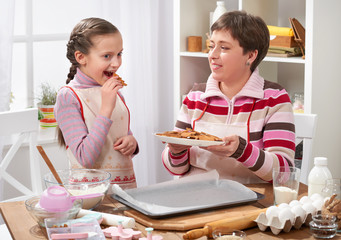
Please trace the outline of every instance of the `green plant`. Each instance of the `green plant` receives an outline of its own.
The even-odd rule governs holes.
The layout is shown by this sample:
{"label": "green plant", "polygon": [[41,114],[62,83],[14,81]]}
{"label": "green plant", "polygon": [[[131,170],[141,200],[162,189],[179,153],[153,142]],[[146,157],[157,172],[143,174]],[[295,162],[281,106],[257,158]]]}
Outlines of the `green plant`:
{"label": "green plant", "polygon": [[41,91],[39,99],[38,97],[39,103],[39,104],[44,105],[54,105],[56,102],[57,91],[51,85],[47,83],[42,83],[41,86]]}

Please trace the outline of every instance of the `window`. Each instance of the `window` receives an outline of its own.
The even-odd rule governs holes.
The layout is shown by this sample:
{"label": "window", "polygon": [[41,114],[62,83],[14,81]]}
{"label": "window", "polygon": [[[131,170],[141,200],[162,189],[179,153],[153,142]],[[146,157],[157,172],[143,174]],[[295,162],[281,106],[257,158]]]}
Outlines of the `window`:
{"label": "window", "polygon": [[71,1],[67,0],[16,0],[15,7],[14,37],[12,65],[12,85],[11,90],[14,97],[10,106],[11,110],[22,109],[29,107],[36,106],[41,83],[47,82],[57,89],[64,85],[66,80],[70,65],[69,61],[66,57],[66,45],[71,31],[75,24],[85,17],[102,17],[103,1],[81,0],[75,0]]}

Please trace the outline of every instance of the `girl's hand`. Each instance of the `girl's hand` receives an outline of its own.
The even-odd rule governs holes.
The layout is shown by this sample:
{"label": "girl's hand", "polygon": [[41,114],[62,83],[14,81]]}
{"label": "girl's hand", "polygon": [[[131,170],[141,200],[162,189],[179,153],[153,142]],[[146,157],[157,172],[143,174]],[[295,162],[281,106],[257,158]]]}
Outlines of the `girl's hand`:
{"label": "girl's hand", "polygon": [[137,142],[133,135],[128,135],[120,138],[114,143],[114,149],[118,151],[122,154],[128,156],[132,155],[135,151],[137,146]]}
{"label": "girl's hand", "polygon": [[224,137],[222,139],[225,143],[221,145],[217,145],[205,147],[200,147],[206,150],[218,155],[228,157],[235,153],[238,148],[239,144],[239,136],[235,135],[230,136]]}
{"label": "girl's hand", "polygon": [[169,143],[168,144],[169,149],[172,154],[177,154],[182,152],[191,148],[191,146],[177,144],[173,144]]}
{"label": "girl's hand", "polygon": [[108,118],[111,118],[112,113],[115,107],[117,94],[118,90],[122,88],[123,87],[121,82],[116,78],[118,77],[113,77],[109,79],[102,85],[101,92],[102,101],[101,106],[99,113],[99,114]]}

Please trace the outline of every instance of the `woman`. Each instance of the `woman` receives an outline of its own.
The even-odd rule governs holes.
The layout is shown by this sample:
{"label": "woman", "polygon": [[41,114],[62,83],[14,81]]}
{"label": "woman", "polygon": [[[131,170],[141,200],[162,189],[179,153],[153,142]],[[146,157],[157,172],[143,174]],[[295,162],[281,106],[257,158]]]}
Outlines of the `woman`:
{"label": "woman", "polygon": [[277,84],[264,80],[259,74],[257,67],[266,55],[269,45],[269,32],[266,24],[261,18],[239,11],[225,13],[211,27],[210,51],[208,55],[209,62],[212,73],[209,77],[206,84],[201,84],[194,87],[184,100],[175,126],[175,130],[183,130],[188,127],[221,137],[225,143],[220,146],[200,147],[168,144],[162,155],[163,164],[173,175],[191,175],[216,169],[221,178],[230,179],[243,183],[252,183],[268,181],[272,181],[272,169],[278,166],[290,167],[294,165],[295,138],[292,107],[288,93]]}

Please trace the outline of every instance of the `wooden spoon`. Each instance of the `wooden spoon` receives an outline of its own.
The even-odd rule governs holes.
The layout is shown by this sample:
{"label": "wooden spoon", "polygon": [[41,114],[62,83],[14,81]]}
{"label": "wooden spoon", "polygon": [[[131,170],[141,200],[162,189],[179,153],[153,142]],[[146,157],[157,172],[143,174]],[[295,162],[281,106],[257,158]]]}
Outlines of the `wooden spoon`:
{"label": "wooden spoon", "polygon": [[36,146],[39,152],[43,158],[45,162],[49,168],[55,178],[59,184],[67,190],[63,184],[59,176],[52,163],[46,154],[42,146],[38,145]]}

